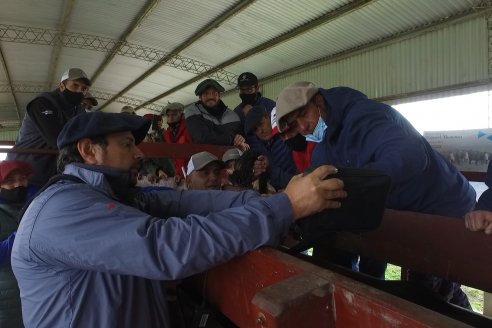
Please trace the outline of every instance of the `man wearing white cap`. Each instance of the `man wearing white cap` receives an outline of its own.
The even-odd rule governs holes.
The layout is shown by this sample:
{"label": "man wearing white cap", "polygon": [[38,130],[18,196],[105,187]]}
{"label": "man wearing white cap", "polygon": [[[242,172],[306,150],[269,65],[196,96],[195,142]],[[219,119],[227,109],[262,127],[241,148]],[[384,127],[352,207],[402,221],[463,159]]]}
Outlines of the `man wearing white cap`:
{"label": "man wearing white cap", "polygon": [[222,171],[225,167],[225,163],[209,152],[204,151],[199,153],[192,155],[188,163],[186,175],[186,181],[187,189],[194,190],[221,190],[221,175]]}
{"label": "man wearing white cap", "polygon": [[83,100],[82,101],[82,108],[83,106],[87,113],[88,112],[92,111],[93,107],[97,106],[98,104],[98,102],[96,98],[89,92],[88,91],[85,95]]}
{"label": "man wearing white cap", "polygon": [[[58,135],[67,121],[74,116],[84,113],[85,111],[81,104],[91,84],[91,82],[84,71],[79,68],[70,68],[63,73],[58,88],[50,92],[46,92],[39,95],[30,102],[27,106],[25,114],[14,149],[24,149],[57,150],[56,142]],[[35,186],[41,187],[47,182],[50,177],[56,174],[56,155],[10,153],[6,158],[10,160],[22,160],[30,163],[33,167],[33,173],[30,178],[30,182]]]}
{"label": "man wearing white cap", "polygon": [[[433,149],[422,135],[397,111],[388,105],[374,101],[359,91],[346,87],[322,89],[310,82],[302,81],[293,84],[282,90],[278,97],[276,104],[279,131],[290,137],[300,134],[305,136],[307,140],[318,143],[312,155],[312,166],[327,164],[338,166],[363,167],[379,170],[392,177],[392,186],[387,203],[387,208],[461,218],[475,205],[475,192],[465,177],[441,155]],[[459,284],[425,274],[412,272],[409,278],[433,290],[444,300],[463,307],[470,307],[467,297],[461,290]],[[362,272],[383,278],[386,264],[368,259],[361,258],[360,268]],[[355,267],[357,256],[352,254],[344,259],[350,258],[355,261],[345,261],[344,265]]]}

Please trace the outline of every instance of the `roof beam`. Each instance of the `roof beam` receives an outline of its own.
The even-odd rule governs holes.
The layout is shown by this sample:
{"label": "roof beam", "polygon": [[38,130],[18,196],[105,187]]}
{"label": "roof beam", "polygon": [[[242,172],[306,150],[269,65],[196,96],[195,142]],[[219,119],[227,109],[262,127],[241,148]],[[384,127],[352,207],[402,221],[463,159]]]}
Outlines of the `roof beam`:
{"label": "roof beam", "polygon": [[9,85],[10,91],[11,92],[16,110],[17,117],[19,121],[19,125],[20,127],[21,118],[21,114],[17,99],[15,94],[10,75],[7,65],[6,61],[1,45],[0,46],[0,61],[4,70],[8,85]]}
{"label": "roof beam", "polygon": [[63,11],[62,19],[60,24],[59,33],[57,36],[56,41],[53,47],[48,73],[48,78],[46,82],[46,88],[48,89],[51,85],[52,81],[54,81],[54,75],[59,59],[60,55],[63,45],[63,35],[65,32],[71,17],[73,6],[75,0],[70,0],[63,2],[65,3]]}
{"label": "roof beam", "polygon": [[[397,42],[401,42],[407,39],[414,38],[425,33],[428,33],[438,29],[442,29],[448,26],[459,23],[463,21],[473,19],[474,17],[492,15],[492,0],[490,0],[490,6],[485,6],[484,3],[469,10],[434,22],[393,35],[371,42],[331,55],[285,70],[262,79],[262,82],[267,82],[282,77],[320,65],[323,65],[341,60],[345,58],[386,46]],[[492,48],[492,37],[489,37],[489,48]],[[472,82],[471,85],[482,85],[481,81],[476,82]],[[489,60],[491,66],[492,64],[492,55],[489,55]],[[492,28],[489,27],[489,33],[492,33]],[[488,51],[492,53],[492,49]]]}
{"label": "roof beam", "polygon": [[252,48],[247,51],[236,56],[203,73],[198,75],[191,79],[149,100],[134,109],[136,110],[171,94],[203,78],[212,74],[217,71],[258,53],[266,50],[306,32],[328,22],[339,18],[352,12],[360,9],[377,0],[356,0],[335,10],[325,13],[317,18],[279,36],[263,43],[256,47]]}
{"label": "roof beam", "polygon": [[125,44],[126,40],[135,30],[142,22],[147,16],[150,12],[161,0],[148,0],[147,4],[143,7],[137,16],[128,27],[120,37],[108,54],[105,59],[103,63],[99,66],[91,78],[93,84],[102,72],[109,64],[118,53]]}
{"label": "roof beam", "polygon": [[[83,49],[107,53],[111,52],[119,40],[99,36],[80,33],[68,32],[61,34],[60,31],[34,27],[29,27],[14,25],[6,25],[0,23],[0,42],[15,42],[31,44],[53,46],[56,42],[57,38],[61,38],[64,47],[68,48]],[[158,49],[144,46],[123,41],[122,47],[119,48],[117,55],[140,60],[155,64],[165,57],[168,53]],[[171,67],[194,74],[199,74],[212,68],[214,66],[199,61],[192,58],[176,55],[169,60],[165,65]],[[237,75],[233,73],[224,70],[220,70],[212,75],[218,81],[233,85],[237,79]]]}
{"label": "roof beam", "polygon": [[[208,24],[182,43],[163,58],[155,65],[140,76],[99,108],[100,110],[108,105],[127,92],[132,88],[147,78],[186,48],[188,47],[196,41],[212,31],[225,21],[244,9],[256,0],[242,0]],[[141,105],[136,108],[140,108],[143,106]],[[218,70],[214,68],[214,72]]]}

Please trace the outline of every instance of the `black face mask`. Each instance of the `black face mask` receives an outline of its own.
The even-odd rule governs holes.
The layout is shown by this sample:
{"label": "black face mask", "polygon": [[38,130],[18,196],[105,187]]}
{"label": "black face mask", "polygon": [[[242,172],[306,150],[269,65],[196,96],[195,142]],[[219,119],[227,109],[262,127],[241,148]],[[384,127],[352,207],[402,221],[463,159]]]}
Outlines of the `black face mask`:
{"label": "black face mask", "polygon": [[239,94],[240,99],[241,98],[243,106],[244,105],[248,105],[246,104],[252,105],[255,103],[257,96],[257,94],[256,93],[250,94],[246,94],[242,93],[244,94]]}
{"label": "black face mask", "polygon": [[305,138],[305,137],[300,134],[297,134],[296,136],[289,139],[285,141],[288,147],[294,151],[301,152],[307,149],[307,142]]}
{"label": "black face mask", "polygon": [[75,106],[80,105],[84,97],[84,94],[82,93],[73,92],[65,88],[62,92],[62,94],[67,102]]}
{"label": "black face mask", "polygon": [[8,203],[22,203],[26,200],[28,188],[26,187],[20,186],[22,187],[18,187],[11,189],[7,189],[1,188],[0,191],[0,197]]}

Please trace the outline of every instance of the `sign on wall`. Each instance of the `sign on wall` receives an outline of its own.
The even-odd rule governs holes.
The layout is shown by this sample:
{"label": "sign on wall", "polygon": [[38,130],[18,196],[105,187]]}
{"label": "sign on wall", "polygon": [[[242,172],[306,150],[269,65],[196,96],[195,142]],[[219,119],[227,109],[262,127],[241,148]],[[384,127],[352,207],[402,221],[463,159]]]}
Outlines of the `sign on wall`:
{"label": "sign on wall", "polygon": [[475,130],[436,131],[428,132],[424,132],[424,136],[433,148],[439,152],[458,168],[461,171],[482,172],[486,172],[488,164],[492,156],[492,129],[479,129]]}

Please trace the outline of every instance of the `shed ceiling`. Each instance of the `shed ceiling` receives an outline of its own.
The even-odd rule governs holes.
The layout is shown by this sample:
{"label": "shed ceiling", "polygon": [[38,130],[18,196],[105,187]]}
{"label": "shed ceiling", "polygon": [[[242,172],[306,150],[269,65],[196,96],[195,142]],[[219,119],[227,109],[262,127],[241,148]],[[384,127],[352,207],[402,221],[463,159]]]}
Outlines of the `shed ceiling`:
{"label": "shed ceiling", "polygon": [[98,98],[100,110],[117,113],[125,104],[136,106],[139,114],[159,112],[167,103],[177,101],[187,104],[197,100],[193,92],[197,82],[207,77],[216,78],[227,90],[234,89],[238,75],[244,71],[252,71],[262,81],[297,67],[342,53],[346,53],[422,27],[447,21],[489,9],[490,1],[466,0],[304,0],[222,0],[206,1],[186,0],[176,1],[148,0],[144,1],[120,0],[1,0],[0,5],[0,123],[3,128],[19,128],[27,104],[37,93],[55,88],[63,72],[70,67],[80,67],[94,80],[90,92]]}

